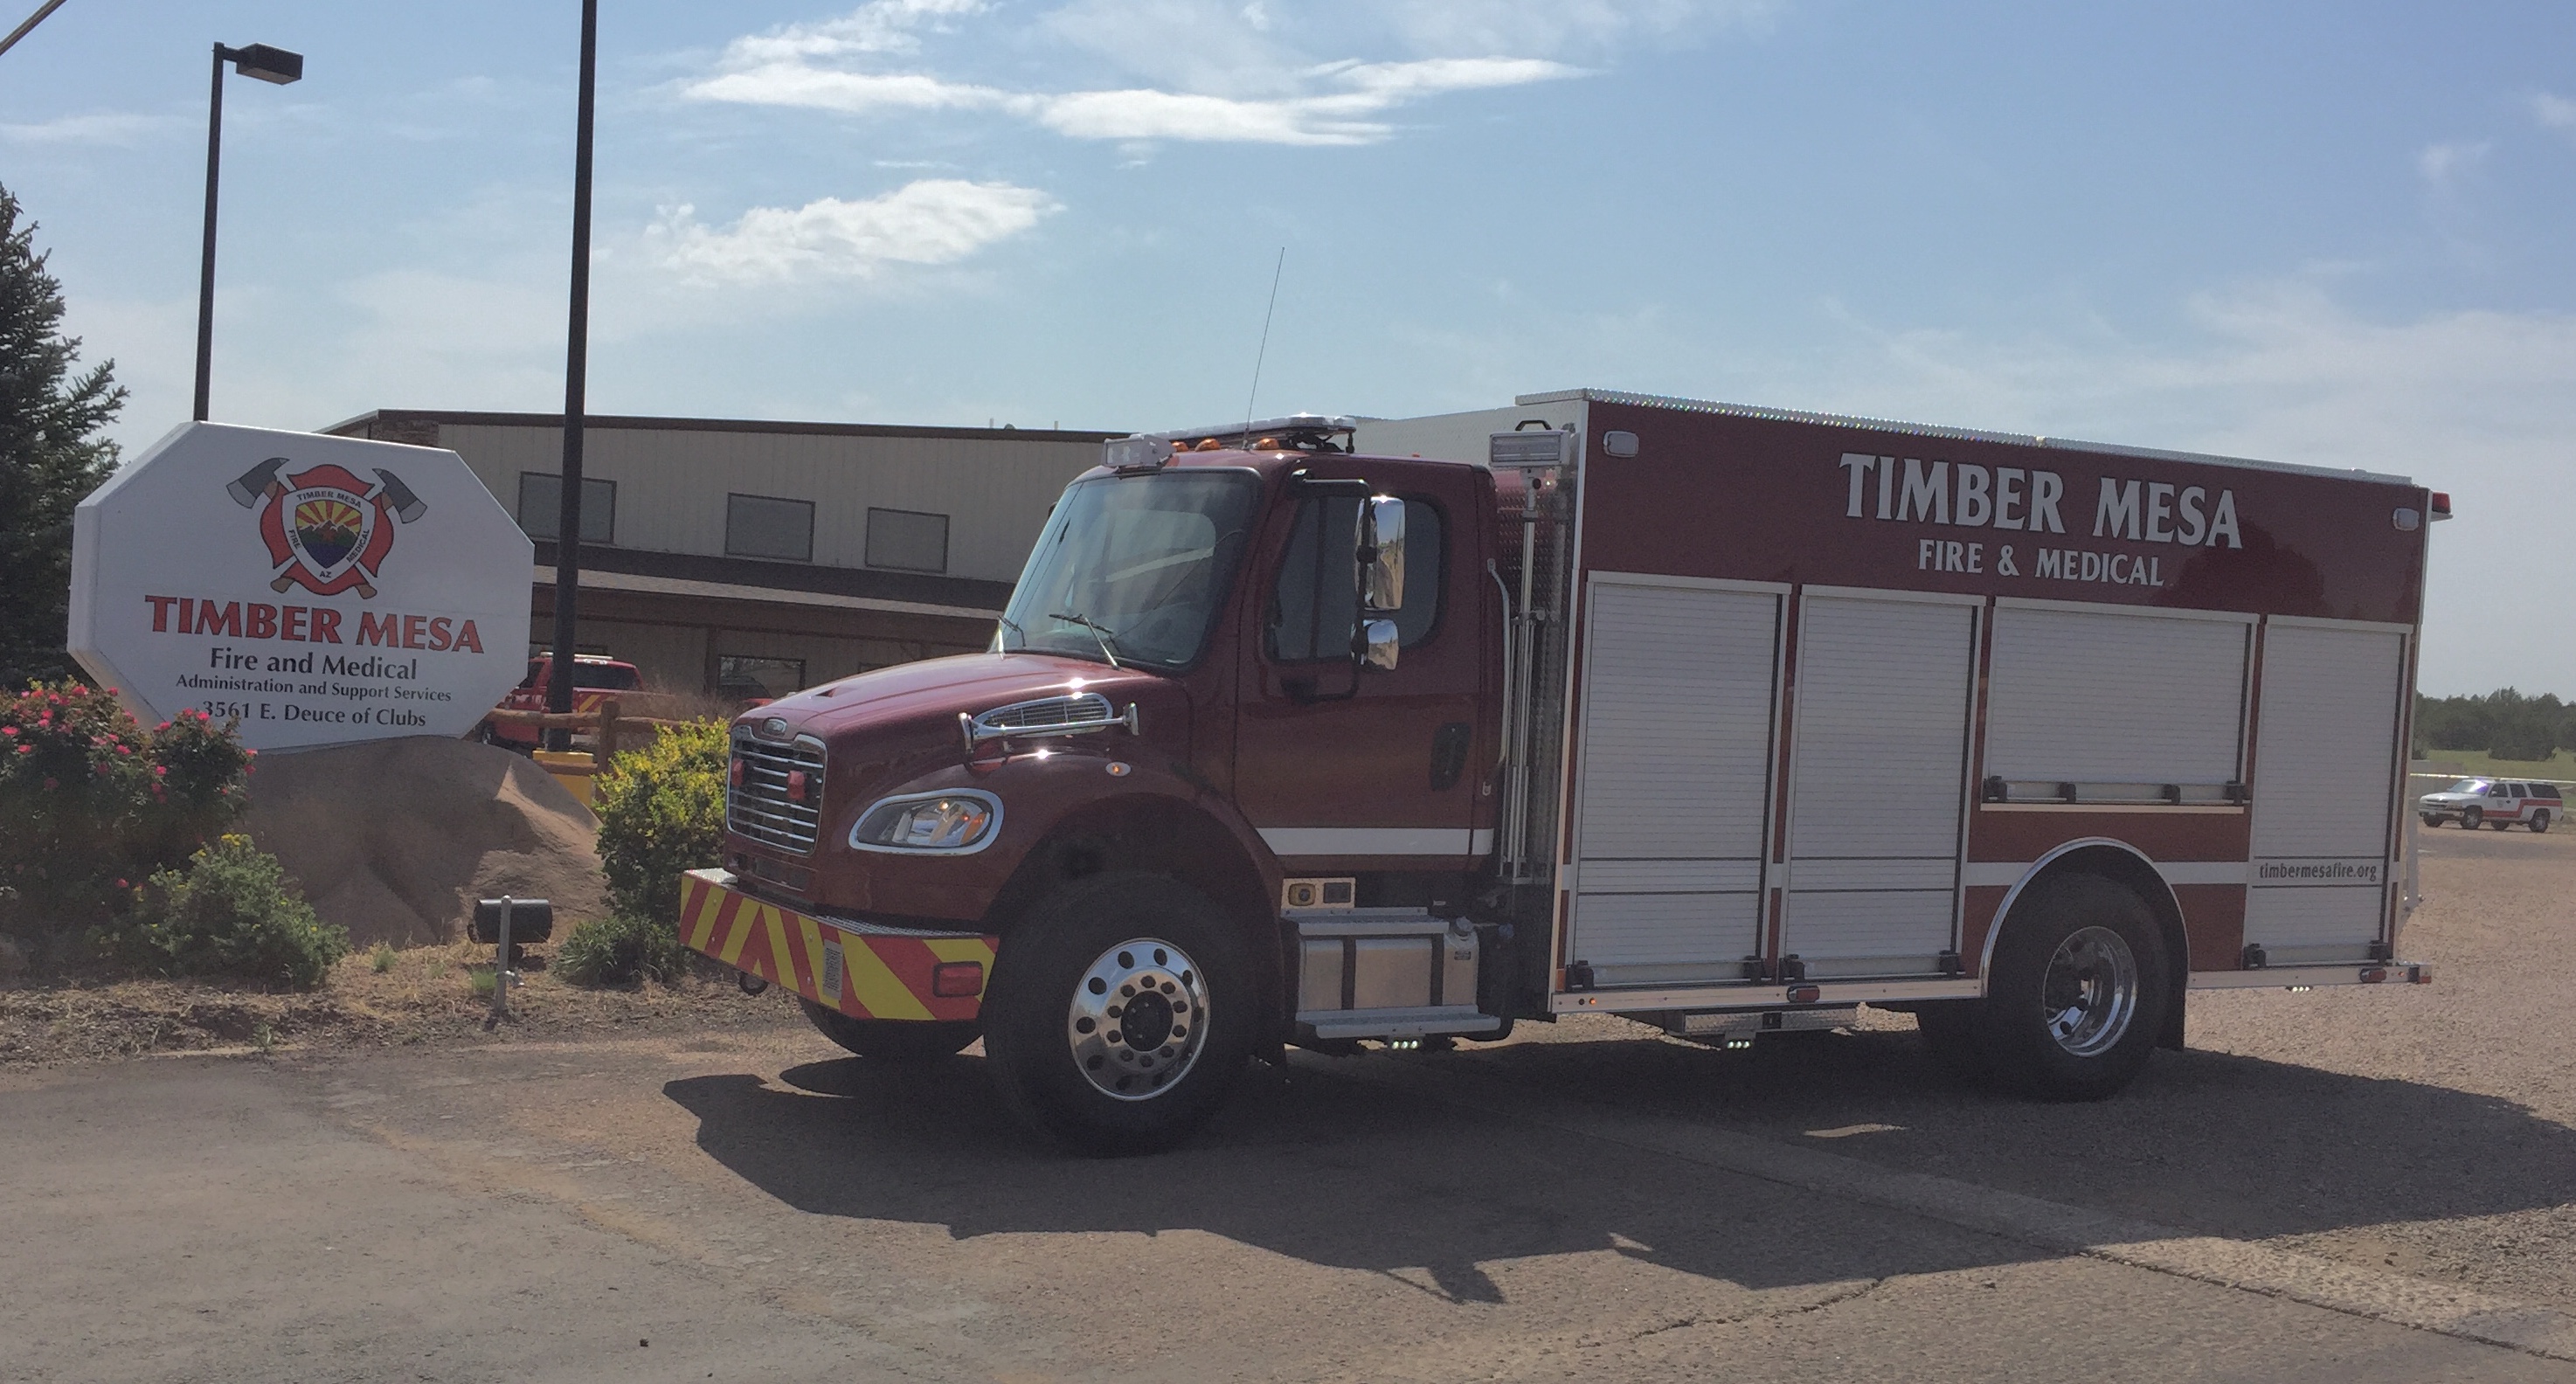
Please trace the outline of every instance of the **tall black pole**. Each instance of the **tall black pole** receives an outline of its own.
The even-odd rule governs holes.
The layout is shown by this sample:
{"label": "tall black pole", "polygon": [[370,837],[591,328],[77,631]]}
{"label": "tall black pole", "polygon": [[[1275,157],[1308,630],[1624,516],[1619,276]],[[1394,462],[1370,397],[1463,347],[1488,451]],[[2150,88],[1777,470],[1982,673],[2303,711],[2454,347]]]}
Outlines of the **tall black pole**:
{"label": "tall black pole", "polygon": [[[597,0],[583,0],[580,51],[567,364],[554,605],[555,630],[546,705],[550,713],[568,713],[573,706],[581,516],[591,225]],[[569,747],[569,731],[549,731],[545,742],[555,750]]]}
{"label": "tall black pole", "polygon": [[210,98],[199,314],[197,332],[193,420],[204,421],[209,417],[211,336],[215,273],[220,139],[226,46],[219,42],[213,45],[213,73]]}

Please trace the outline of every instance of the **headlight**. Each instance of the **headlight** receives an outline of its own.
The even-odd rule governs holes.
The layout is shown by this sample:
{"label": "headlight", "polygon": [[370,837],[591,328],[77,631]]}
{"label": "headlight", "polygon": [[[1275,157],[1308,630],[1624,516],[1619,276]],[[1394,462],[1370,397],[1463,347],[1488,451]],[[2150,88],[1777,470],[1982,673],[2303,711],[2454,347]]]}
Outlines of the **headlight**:
{"label": "headlight", "polygon": [[1001,821],[1002,805],[994,795],[972,789],[947,793],[910,795],[882,800],[863,812],[850,832],[849,843],[854,849],[899,852],[974,852],[989,844]]}

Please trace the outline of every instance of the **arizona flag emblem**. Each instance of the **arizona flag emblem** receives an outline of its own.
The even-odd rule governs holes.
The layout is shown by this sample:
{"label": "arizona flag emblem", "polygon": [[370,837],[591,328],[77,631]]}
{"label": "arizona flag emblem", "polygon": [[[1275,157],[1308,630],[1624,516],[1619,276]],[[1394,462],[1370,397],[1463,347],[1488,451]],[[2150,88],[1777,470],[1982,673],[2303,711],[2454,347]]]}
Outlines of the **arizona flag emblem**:
{"label": "arizona flag emblem", "polygon": [[374,468],[380,483],[371,487],[343,467],[326,463],[292,475],[281,475],[289,460],[280,456],[263,462],[227,486],[227,492],[243,508],[259,508],[259,527],[275,575],[270,588],[281,593],[294,584],[322,597],[353,589],[369,600],[377,593],[371,581],[392,546],[397,519],[404,524],[420,518],[427,508],[392,471]]}

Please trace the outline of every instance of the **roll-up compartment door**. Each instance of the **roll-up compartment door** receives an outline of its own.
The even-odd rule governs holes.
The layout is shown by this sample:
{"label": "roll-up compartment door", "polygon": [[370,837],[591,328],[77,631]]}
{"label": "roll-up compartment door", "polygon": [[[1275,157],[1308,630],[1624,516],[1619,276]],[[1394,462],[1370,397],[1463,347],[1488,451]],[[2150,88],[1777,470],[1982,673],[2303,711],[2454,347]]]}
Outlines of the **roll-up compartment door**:
{"label": "roll-up compartment door", "polygon": [[2007,781],[2012,798],[2056,798],[2071,784],[2079,801],[2152,801],[2164,798],[2169,784],[2188,802],[2228,802],[2227,784],[2239,781],[2250,623],[2140,612],[2081,611],[2005,604],[1995,610],[1984,774]]}
{"label": "roll-up compartment door", "polygon": [[2264,634],[2255,758],[2252,851],[2244,940],[2263,947],[2271,965],[2368,959],[2370,944],[2380,939],[2390,883],[2397,742],[2404,700],[2405,636],[2395,631],[2272,623]]}
{"label": "roll-up compartment door", "polygon": [[1597,985],[1733,978],[1758,946],[1774,732],[1781,598],[1778,594],[1595,577],[1587,616],[1569,958],[1590,965]]}
{"label": "roll-up compartment door", "polygon": [[1780,950],[1800,957],[1810,977],[1931,973],[1953,945],[1977,610],[1962,604],[1808,596],[1802,603],[1794,697],[1788,887]]}

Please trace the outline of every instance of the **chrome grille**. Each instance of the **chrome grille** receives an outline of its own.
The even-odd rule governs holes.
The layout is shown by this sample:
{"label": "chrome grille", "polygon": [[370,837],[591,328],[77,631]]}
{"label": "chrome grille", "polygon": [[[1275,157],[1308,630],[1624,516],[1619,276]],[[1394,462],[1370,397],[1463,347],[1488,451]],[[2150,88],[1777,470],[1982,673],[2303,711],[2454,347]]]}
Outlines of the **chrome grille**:
{"label": "chrome grille", "polygon": [[1114,721],[1115,715],[1108,698],[1096,692],[1047,698],[1012,704],[989,711],[975,718],[976,724],[985,729],[1007,731],[1031,731],[1075,725],[1101,725]]}
{"label": "chrome grille", "polygon": [[[726,819],[728,830],[743,837],[800,854],[811,854],[819,833],[824,790],[825,751],[820,741],[805,736],[785,745],[764,742],[738,731],[732,740],[733,757],[743,765],[741,784],[726,789]],[[807,778],[807,790],[803,803],[788,799],[788,775],[801,769]]]}

